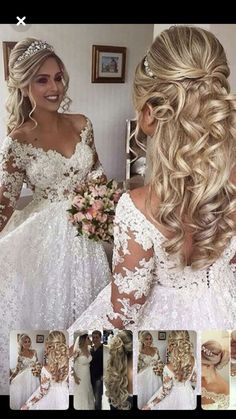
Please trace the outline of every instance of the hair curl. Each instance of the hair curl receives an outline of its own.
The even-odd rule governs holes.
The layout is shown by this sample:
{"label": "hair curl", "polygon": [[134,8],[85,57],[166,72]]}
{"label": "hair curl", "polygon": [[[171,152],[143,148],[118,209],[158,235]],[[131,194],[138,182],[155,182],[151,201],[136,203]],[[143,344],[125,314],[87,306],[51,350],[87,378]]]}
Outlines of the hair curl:
{"label": "hair curl", "polygon": [[205,365],[211,365],[215,367],[217,369],[221,369],[226,365],[228,364],[230,358],[229,357],[229,351],[222,348],[221,344],[218,342],[214,340],[210,340],[202,344],[201,356],[202,364]]}
{"label": "hair curl", "polygon": [[[9,94],[6,105],[7,110],[9,114],[7,126],[7,130],[8,134],[14,129],[18,128],[29,119],[31,119],[37,127],[37,123],[31,115],[36,108],[36,104],[30,90],[31,81],[47,58],[53,57],[57,62],[63,74],[64,88],[64,97],[61,105],[62,111],[68,111],[71,101],[71,100],[66,94],[69,84],[69,76],[62,60],[54,52],[49,49],[45,48],[30,56],[18,62],[17,60],[29,47],[37,39],[31,38],[26,38],[15,45],[11,52],[9,60],[9,73],[8,86]],[[33,108],[28,97],[24,97],[22,89],[29,87],[29,92],[30,98],[34,104]]]}
{"label": "hair curl", "polygon": [[193,359],[192,346],[189,335],[188,331],[182,331],[175,330],[177,331],[171,331],[168,337],[169,358],[169,362],[172,364],[175,377],[178,381],[186,381],[190,376],[192,372],[193,368]]}
{"label": "hair curl", "polygon": [[[153,117],[158,121],[152,140],[152,171],[150,181],[150,189],[147,200],[147,208],[151,208],[151,198],[153,194],[157,196],[159,201],[158,207],[149,212],[152,219],[166,227],[173,236],[165,240],[164,249],[171,255],[178,255],[182,268],[189,263],[194,270],[210,266],[220,255],[236,231],[236,226],[231,217],[236,208],[236,187],[231,178],[236,159],[236,128],[236,95],[231,94],[227,79],[230,73],[224,49],[216,37],[211,33],[201,28],[185,26],[176,26],[164,31],[154,40],[147,54],[147,60],[152,76],[148,73],[144,64],[146,56],[137,67],[133,87],[133,98],[138,117],[138,130],[145,104],[151,105]],[[191,233],[193,251],[189,261],[185,260],[182,251],[186,236]]]}
{"label": "hair curl", "polygon": [[52,376],[53,381],[60,382],[66,379],[68,375],[69,367],[69,350],[64,333],[60,331],[53,331],[49,333],[49,334],[46,340],[46,348],[45,353],[47,360],[47,365]]}
{"label": "hair curl", "polygon": [[122,410],[126,410],[130,409],[130,404],[128,400],[128,365],[128,360],[132,358],[133,351],[132,346],[133,339],[132,338],[132,332],[126,330],[122,330],[117,333],[111,340],[110,345],[109,357],[106,371],[104,381],[106,388],[106,395],[109,399],[111,404],[115,407]]}

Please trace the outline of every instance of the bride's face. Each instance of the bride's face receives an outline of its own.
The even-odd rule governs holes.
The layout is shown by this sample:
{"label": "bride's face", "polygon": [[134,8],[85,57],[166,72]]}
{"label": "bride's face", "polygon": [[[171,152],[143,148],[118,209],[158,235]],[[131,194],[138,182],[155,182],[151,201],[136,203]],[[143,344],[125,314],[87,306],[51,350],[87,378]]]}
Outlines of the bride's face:
{"label": "bride's face", "polygon": [[31,345],[31,341],[29,337],[24,337],[22,341],[22,347],[25,349],[29,349]]}
{"label": "bride's face", "polygon": [[146,336],[146,337],[144,341],[144,345],[145,347],[149,347],[152,346],[152,337],[153,336],[150,335]]}

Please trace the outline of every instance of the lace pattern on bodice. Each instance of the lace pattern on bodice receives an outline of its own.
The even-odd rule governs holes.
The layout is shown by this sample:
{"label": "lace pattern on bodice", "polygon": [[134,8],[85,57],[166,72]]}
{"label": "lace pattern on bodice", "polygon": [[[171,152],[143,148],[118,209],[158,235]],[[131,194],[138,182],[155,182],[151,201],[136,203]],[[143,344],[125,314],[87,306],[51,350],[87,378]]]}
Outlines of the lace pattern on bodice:
{"label": "lace pattern on bodice", "polygon": [[204,409],[208,409],[210,410],[216,404],[218,409],[227,409],[229,406],[230,401],[230,397],[231,396],[220,393],[216,393],[211,391],[206,390],[206,388],[204,387],[202,387],[201,396],[205,398],[213,401],[213,403],[206,404],[202,404],[202,406]]}
{"label": "lace pattern on bodice", "polygon": [[[173,289],[177,292],[181,293],[182,297],[188,300],[193,298],[199,299],[210,289],[216,285],[221,288],[221,295],[225,296],[229,291],[236,300],[236,291],[232,289],[232,286],[227,287],[228,276],[227,271],[231,271],[230,261],[235,254],[236,244],[236,235],[232,238],[228,246],[216,262],[207,269],[203,269],[195,271],[190,267],[186,266],[183,270],[179,270],[177,258],[169,255],[163,248],[163,244],[166,239],[150,221],[137,209],[128,193],[124,193],[120,199],[117,206],[114,227],[113,279],[113,284],[117,289],[116,295],[118,295],[116,302],[112,301],[113,305],[113,312],[108,314],[111,319],[121,319],[123,326],[129,326],[142,316],[141,309],[143,310],[148,296],[155,287],[164,287]],[[225,279],[225,286],[223,287],[220,281],[223,276]]]}
{"label": "lace pattern on bodice", "polygon": [[20,355],[18,357],[17,368],[19,372],[25,370],[26,368],[30,368],[34,366],[37,360],[37,356],[34,354],[32,358],[27,357]]}
{"label": "lace pattern on bodice", "polygon": [[97,159],[96,148],[95,150],[92,122],[86,117],[86,124],[80,134],[80,139],[77,143],[73,154],[69,159],[55,150],[50,150],[46,151],[42,148],[38,148],[28,143],[22,143],[7,136],[0,149],[0,228],[5,225],[14,210],[22,188],[23,182],[33,191],[33,201],[49,200],[51,202],[64,200],[74,193],[76,186],[82,181],[94,179],[101,176],[104,172],[100,163]]}
{"label": "lace pattern on bodice", "polygon": [[150,355],[139,352],[138,359],[138,371],[145,369],[150,366],[152,367],[156,365],[160,359],[159,353],[157,350],[154,355]]}

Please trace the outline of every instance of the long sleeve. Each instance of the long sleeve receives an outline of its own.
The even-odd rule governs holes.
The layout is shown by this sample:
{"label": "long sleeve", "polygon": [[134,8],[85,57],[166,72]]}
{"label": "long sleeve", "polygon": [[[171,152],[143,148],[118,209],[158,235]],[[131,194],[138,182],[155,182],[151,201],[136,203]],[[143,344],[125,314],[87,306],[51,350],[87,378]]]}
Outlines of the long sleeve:
{"label": "long sleeve", "polygon": [[87,177],[87,180],[93,180],[101,177],[105,179],[106,181],[106,176],[103,168],[99,160],[95,145],[94,138],[94,133],[92,123],[87,117],[87,128],[84,132],[83,135],[83,139],[87,145],[89,145],[93,152],[93,166]]}
{"label": "long sleeve", "polygon": [[50,375],[46,369],[44,368],[43,367],[41,374],[40,386],[27,401],[25,405],[29,408],[32,406],[36,403],[43,397],[48,393],[50,386]]}
{"label": "long sleeve", "polygon": [[14,211],[18,198],[19,198],[23,183],[24,177],[24,173],[19,156],[15,153],[14,142],[8,138],[4,142],[0,150],[0,231],[2,231]]}
{"label": "long sleeve", "polygon": [[173,386],[173,374],[165,365],[163,372],[163,384],[158,391],[149,401],[147,405],[152,409],[152,408],[162,400],[170,393]]}
{"label": "long sleeve", "polygon": [[142,214],[135,210],[129,194],[123,194],[117,206],[114,224],[114,241],[113,264],[113,275],[111,293],[111,300],[113,311],[107,315],[114,327],[121,328],[135,324],[141,314],[141,310],[145,303],[154,279],[153,273],[154,267],[154,257],[153,244],[147,227],[143,222]]}

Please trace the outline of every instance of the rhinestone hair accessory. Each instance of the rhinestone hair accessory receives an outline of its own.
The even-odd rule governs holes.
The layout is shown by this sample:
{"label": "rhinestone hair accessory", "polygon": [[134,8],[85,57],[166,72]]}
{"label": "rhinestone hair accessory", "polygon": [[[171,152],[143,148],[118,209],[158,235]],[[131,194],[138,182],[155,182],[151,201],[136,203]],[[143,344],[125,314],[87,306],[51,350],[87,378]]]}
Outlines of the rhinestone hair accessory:
{"label": "rhinestone hair accessory", "polygon": [[203,345],[202,346],[202,352],[203,352],[208,356],[214,356],[213,352],[208,349]]}
{"label": "rhinestone hair accessory", "polygon": [[15,63],[16,64],[17,64],[22,61],[35,54],[42,50],[46,49],[52,51],[54,51],[53,47],[46,42],[47,41],[36,40],[38,41],[33,41],[24,53],[18,57]]}
{"label": "rhinestone hair accessory", "polygon": [[155,74],[151,71],[148,61],[147,56],[148,55],[146,55],[144,59],[144,67],[146,75],[154,79],[157,77],[153,75]]}

